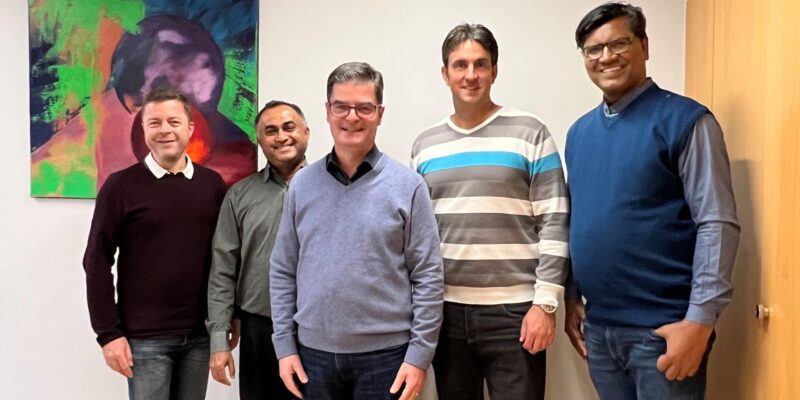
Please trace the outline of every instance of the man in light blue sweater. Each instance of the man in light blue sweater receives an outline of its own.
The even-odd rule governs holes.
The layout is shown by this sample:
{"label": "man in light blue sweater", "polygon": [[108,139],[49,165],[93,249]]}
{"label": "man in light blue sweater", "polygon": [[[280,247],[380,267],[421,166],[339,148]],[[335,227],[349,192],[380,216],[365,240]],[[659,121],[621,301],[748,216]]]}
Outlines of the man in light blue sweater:
{"label": "man in light blue sweater", "polygon": [[334,149],[329,155],[298,172],[289,188],[275,246],[271,257],[270,290],[274,328],[273,339],[283,382],[296,396],[314,399],[412,399],[419,395],[434,353],[442,318],[443,274],[438,232],[427,187],[420,176],[382,153],[375,147],[375,136],[383,114],[382,97],[383,83],[381,74],[366,63],[346,63],[336,68],[329,76],[327,86],[327,116],[334,142]]}

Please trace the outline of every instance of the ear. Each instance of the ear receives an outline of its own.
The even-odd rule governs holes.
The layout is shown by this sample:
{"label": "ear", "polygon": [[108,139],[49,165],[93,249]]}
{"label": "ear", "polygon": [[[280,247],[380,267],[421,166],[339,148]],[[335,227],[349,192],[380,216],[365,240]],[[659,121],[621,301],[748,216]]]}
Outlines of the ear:
{"label": "ear", "polygon": [[645,55],[645,60],[649,60],[649,40],[647,36],[645,34],[645,38],[644,36],[641,41],[642,42],[644,57]]}
{"label": "ear", "polygon": [[385,110],[385,108],[384,106],[380,106],[378,110],[377,121],[377,125],[380,125],[382,121],[382,117]]}
{"label": "ear", "polygon": [[189,138],[191,138],[193,134],[195,125],[194,122],[195,121],[189,121],[188,125],[189,133]]}
{"label": "ear", "polygon": [[496,64],[492,66],[492,84],[494,83],[497,77],[498,71],[498,67]]}
{"label": "ear", "polygon": [[447,66],[443,66],[441,69],[441,71],[442,77],[446,86],[449,86],[449,75],[447,71]]}
{"label": "ear", "polygon": [[327,101],[324,106],[325,110],[326,120],[330,125],[331,122],[331,116],[329,110],[329,104]]}

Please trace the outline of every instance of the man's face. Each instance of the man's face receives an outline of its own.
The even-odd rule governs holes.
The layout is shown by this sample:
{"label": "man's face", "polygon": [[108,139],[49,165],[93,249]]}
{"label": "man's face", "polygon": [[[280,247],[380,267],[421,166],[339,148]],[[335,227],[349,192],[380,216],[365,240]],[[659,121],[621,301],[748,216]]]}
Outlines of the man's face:
{"label": "man's face", "polygon": [[[334,142],[335,148],[345,148],[362,151],[367,151],[373,147],[378,127],[380,125],[384,108],[378,105],[375,93],[375,87],[373,83],[353,82],[343,82],[334,84],[327,108],[327,114],[326,118],[329,124]],[[349,110],[346,116],[334,116],[330,109],[336,106],[363,106],[359,108],[368,108],[377,106],[377,111],[370,117],[361,116],[355,109]]]}
{"label": "man's face", "polygon": [[308,145],[309,131],[303,119],[295,110],[288,106],[280,105],[264,112],[256,125],[259,145],[270,164],[278,164],[295,165],[303,160]]}
{"label": "man's face", "polygon": [[614,103],[625,94],[646,78],[646,61],[649,57],[647,38],[638,39],[629,28],[626,17],[621,17],[610,21],[593,31],[587,38],[584,44],[584,48],[595,45],[608,43],[625,38],[630,38],[631,42],[627,51],[615,55],[608,47],[604,48],[602,56],[596,60],[591,60],[584,58],[585,67],[590,78],[603,92],[605,100],[610,103]]}
{"label": "man's face", "polygon": [[478,104],[490,101],[490,91],[497,75],[497,66],[491,64],[491,55],[480,43],[470,40],[463,42],[448,55],[448,65],[442,68],[442,77],[451,90],[454,102],[468,104]]}
{"label": "man's face", "polygon": [[182,102],[178,100],[168,100],[161,102],[154,102],[146,104],[142,111],[142,121],[146,145],[160,164],[176,162],[185,155],[185,151],[194,129],[194,124],[190,121]]}

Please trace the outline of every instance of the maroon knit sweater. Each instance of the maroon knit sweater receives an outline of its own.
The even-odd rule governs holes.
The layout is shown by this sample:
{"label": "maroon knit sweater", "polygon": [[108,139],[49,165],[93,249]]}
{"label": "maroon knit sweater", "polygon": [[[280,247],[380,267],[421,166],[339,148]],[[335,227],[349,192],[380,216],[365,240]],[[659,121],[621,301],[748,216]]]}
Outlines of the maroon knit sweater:
{"label": "maroon knit sweater", "polygon": [[[168,174],[158,180],[143,162],[110,175],[99,192],[84,258],[88,304],[92,326],[101,346],[121,336],[129,338],[151,338],[187,335],[205,332],[203,323],[207,313],[206,292],[211,256],[211,244],[220,206],[226,190],[222,178],[215,172],[194,163],[194,178],[188,179],[182,174]],[[118,248],[116,295],[111,268]]]}

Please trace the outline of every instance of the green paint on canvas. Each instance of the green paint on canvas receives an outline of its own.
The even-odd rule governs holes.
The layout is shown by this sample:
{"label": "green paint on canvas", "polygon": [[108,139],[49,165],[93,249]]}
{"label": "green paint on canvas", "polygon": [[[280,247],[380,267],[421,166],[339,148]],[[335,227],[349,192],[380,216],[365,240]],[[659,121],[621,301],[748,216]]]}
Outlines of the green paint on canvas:
{"label": "green paint on canvas", "polygon": [[252,142],[256,143],[256,135],[253,122],[256,114],[255,104],[255,87],[256,81],[255,62],[242,62],[238,59],[242,50],[229,50],[224,53],[225,65],[225,80],[218,110],[227,117],[246,133]]}
{"label": "green paint on canvas", "polygon": [[[43,1],[31,9],[30,16],[42,40],[53,44],[46,57],[57,59],[61,62],[53,68],[58,79],[51,88],[43,93],[43,101],[49,105],[43,118],[45,122],[52,123],[75,113],[80,109],[87,126],[87,145],[93,145],[96,133],[96,112],[90,104],[91,97],[104,89],[100,70],[95,59],[101,38],[99,28],[101,18],[107,18],[114,21],[127,31],[136,31],[138,22],[144,17],[144,5],[138,0],[106,0],[72,1]],[[77,7],[83,12],[74,12]]]}
{"label": "green paint on canvas", "polygon": [[32,175],[31,184],[31,195],[36,197],[56,194],[58,190],[61,180],[56,168],[51,163],[45,162],[41,162],[39,165],[39,174]]}
{"label": "green paint on canvas", "polygon": [[92,198],[96,196],[96,177],[81,171],[72,171],[63,177],[64,187],[61,195],[65,197],[86,198]]}

